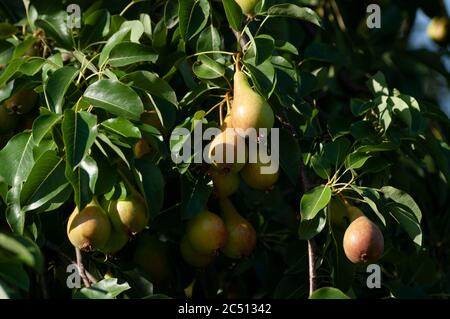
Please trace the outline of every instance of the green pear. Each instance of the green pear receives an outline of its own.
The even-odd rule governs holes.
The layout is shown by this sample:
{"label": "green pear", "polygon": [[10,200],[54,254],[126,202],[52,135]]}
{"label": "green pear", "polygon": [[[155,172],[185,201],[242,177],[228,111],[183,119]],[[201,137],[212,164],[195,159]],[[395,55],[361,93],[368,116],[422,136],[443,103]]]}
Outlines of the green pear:
{"label": "green pear", "polygon": [[116,230],[113,226],[111,230],[110,236],[106,244],[100,249],[99,250],[104,253],[108,255],[113,255],[120,251],[128,242],[130,238],[129,234],[121,230]]}
{"label": "green pear", "polygon": [[29,89],[22,89],[13,95],[4,102],[4,107],[13,113],[20,114],[24,114],[30,112],[36,104],[38,97],[37,93],[33,90]]}
{"label": "green pear", "polygon": [[252,16],[255,14],[254,10],[259,1],[260,0],[235,0],[237,4],[241,7],[242,12],[247,15]]}
{"label": "green pear", "polygon": [[7,109],[6,109],[4,105],[0,105],[0,134],[5,134],[13,132],[16,128],[18,123],[18,117],[17,115],[12,113]]}
{"label": "green pear", "polygon": [[220,205],[223,219],[228,233],[228,237],[224,247],[222,249],[223,253],[230,258],[239,258],[250,255],[256,244],[256,233],[254,227],[244,218],[237,211],[229,199],[224,199],[220,201]]}
{"label": "green pear", "polygon": [[107,210],[113,225],[117,230],[121,230],[133,234],[138,233],[144,229],[149,220],[149,212],[144,198],[136,190],[132,190],[130,195],[123,199],[114,200],[110,201],[106,204]]}
{"label": "green pear", "polygon": [[202,254],[196,251],[192,246],[187,238],[188,237],[183,237],[180,244],[181,255],[186,262],[192,266],[202,268],[208,266],[214,259],[214,253],[204,254]]}
{"label": "green pear", "polygon": [[244,166],[247,160],[247,149],[244,138],[238,135],[234,129],[228,127],[215,137],[214,138],[208,148],[208,156],[211,163],[217,169],[227,172],[239,172]]}
{"label": "green pear", "polygon": [[111,224],[106,213],[99,204],[95,197],[87,206],[80,211],[76,207],[70,216],[67,225],[67,234],[72,245],[83,250],[90,251],[101,248],[106,245],[110,237],[111,231]]}
{"label": "green pear", "polygon": [[196,216],[187,223],[186,236],[194,250],[201,254],[212,254],[224,246],[227,236],[227,232],[223,220],[217,215],[207,210],[204,210],[196,215]]}
{"label": "green pear", "polygon": [[266,166],[270,166],[270,162],[266,164],[264,164],[258,159],[256,163],[247,163],[240,173],[242,178],[246,184],[253,188],[258,190],[265,191],[270,190],[277,181],[279,177],[280,173],[279,174],[279,169],[273,173],[263,173],[261,169]]}
{"label": "green pear", "polygon": [[249,132],[245,132],[248,128],[258,129],[264,128],[269,129],[273,127],[274,123],[274,114],[270,106],[265,99],[251,88],[248,82],[247,77],[243,72],[239,70],[235,72],[234,79],[234,90],[233,105],[231,110],[232,124],[236,131],[243,136],[248,136]]}
{"label": "green pear", "polygon": [[225,198],[233,194],[238,190],[240,183],[240,178],[238,173],[230,172],[213,171],[211,172],[214,188],[214,193],[216,197],[221,198]]}

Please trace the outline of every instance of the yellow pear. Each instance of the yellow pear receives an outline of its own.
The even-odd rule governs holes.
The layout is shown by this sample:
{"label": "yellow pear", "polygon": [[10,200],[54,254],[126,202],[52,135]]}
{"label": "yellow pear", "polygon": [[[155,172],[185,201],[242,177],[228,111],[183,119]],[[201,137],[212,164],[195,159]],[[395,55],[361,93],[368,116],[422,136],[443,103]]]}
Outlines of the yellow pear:
{"label": "yellow pear", "polygon": [[130,238],[129,234],[121,230],[117,230],[113,227],[112,226],[110,236],[107,242],[100,250],[102,252],[108,255],[113,255],[120,251],[128,242]]}
{"label": "yellow pear", "polygon": [[121,230],[133,234],[138,233],[144,229],[148,222],[150,215],[144,198],[136,190],[132,190],[130,195],[128,195],[125,199],[113,200],[109,202],[106,206],[113,225],[117,230]]}
{"label": "yellow pear", "polygon": [[199,253],[195,250],[193,248],[189,241],[186,237],[183,237],[183,238],[180,244],[181,255],[186,262],[192,266],[197,267],[205,267],[211,263],[214,259],[214,253],[204,254]]}
{"label": "yellow pear", "polygon": [[241,7],[242,12],[247,15],[253,16],[254,14],[254,10],[259,1],[260,0],[235,0],[237,4]]}
{"label": "yellow pear", "polygon": [[67,232],[69,240],[74,246],[83,250],[90,251],[101,248],[108,242],[111,232],[111,225],[106,213],[98,203],[95,197],[87,206],[80,211],[76,207],[70,216],[67,225]]}
{"label": "yellow pear", "polygon": [[227,236],[227,232],[223,220],[217,215],[207,210],[204,210],[196,215],[196,216],[187,223],[186,235],[189,242],[194,250],[201,254],[212,254],[224,246]]}
{"label": "yellow pear", "polygon": [[247,159],[247,150],[244,138],[240,136],[231,128],[227,128],[217,135],[208,146],[208,157],[212,165],[218,169],[228,172],[239,172],[244,166]]}
{"label": "yellow pear", "polygon": [[220,205],[224,222],[228,233],[228,237],[224,247],[222,249],[223,253],[230,258],[239,258],[250,255],[256,244],[256,233],[254,227],[244,218],[237,211],[229,199],[224,199],[220,201]]}
{"label": "yellow pear", "polygon": [[427,28],[427,33],[430,38],[434,41],[439,44],[445,44],[447,43],[449,39],[449,35],[450,21],[448,17],[434,17],[430,22]]}
{"label": "yellow pear", "polygon": [[211,172],[214,188],[214,193],[216,197],[221,198],[225,198],[233,194],[238,190],[240,183],[240,178],[238,173],[230,172],[213,171]]}
{"label": "yellow pear", "polygon": [[243,72],[238,70],[234,75],[234,89],[233,104],[231,112],[232,124],[238,134],[245,136],[249,136],[251,132],[246,132],[247,129],[252,128],[258,130],[256,134],[260,134],[259,129],[264,128],[269,129],[273,127],[274,123],[274,114],[270,106],[264,98],[253,90],[249,85],[247,77]]}
{"label": "yellow pear", "polygon": [[270,190],[277,181],[279,177],[280,173],[279,174],[279,169],[273,173],[263,173],[262,170],[263,167],[268,167],[271,165],[270,162],[264,165],[259,159],[254,163],[247,163],[240,173],[243,180],[252,188],[263,191]]}

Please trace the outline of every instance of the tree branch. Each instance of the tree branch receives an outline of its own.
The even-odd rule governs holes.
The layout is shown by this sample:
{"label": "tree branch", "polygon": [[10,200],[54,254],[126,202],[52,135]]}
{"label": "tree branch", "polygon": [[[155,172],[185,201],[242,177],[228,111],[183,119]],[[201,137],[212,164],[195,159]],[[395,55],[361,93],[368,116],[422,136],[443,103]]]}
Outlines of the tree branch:
{"label": "tree branch", "polygon": [[79,248],[75,248],[76,253],[76,257],[77,265],[79,272],[79,274],[81,277],[85,286],[90,288],[91,284],[87,277],[84,266],[82,260],[81,250]]}
{"label": "tree branch", "polygon": [[308,239],[308,252],[309,272],[309,295],[311,296],[312,293],[316,290],[317,282],[316,269],[315,265],[316,257],[316,245],[314,240],[310,239],[309,241]]}

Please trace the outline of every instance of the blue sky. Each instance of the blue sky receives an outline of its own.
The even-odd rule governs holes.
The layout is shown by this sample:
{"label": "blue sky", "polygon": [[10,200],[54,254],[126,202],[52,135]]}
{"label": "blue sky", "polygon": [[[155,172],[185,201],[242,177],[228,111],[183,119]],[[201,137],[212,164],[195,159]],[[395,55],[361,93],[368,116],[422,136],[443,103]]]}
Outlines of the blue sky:
{"label": "blue sky", "polygon": [[[437,51],[439,47],[430,39],[429,39],[426,33],[426,29],[430,19],[423,11],[419,10],[417,13],[416,20],[409,42],[411,48],[426,48],[430,50]],[[449,88],[445,85],[445,81],[443,83],[442,91],[438,98],[440,104],[446,114],[450,117],[450,92]],[[450,71],[450,57],[444,57],[443,61],[449,71]],[[446,7],[448,12],[450,12],[450,0],[445,0]]]}

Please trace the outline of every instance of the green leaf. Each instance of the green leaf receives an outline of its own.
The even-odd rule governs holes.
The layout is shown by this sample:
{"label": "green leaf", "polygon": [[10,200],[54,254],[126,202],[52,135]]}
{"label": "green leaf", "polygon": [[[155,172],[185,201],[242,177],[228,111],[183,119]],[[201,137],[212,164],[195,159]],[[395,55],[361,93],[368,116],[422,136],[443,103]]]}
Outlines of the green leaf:
{"label": "green leaf", "polygon": [[327,218],[326,214],[324,210],[321,210],[314,218],[310,220],[302,219],[300,223],[298,231],[298,235],[300,240],[309,240],[311,239],[321,232],[324,228],[327,222]]}
{"label": "green leaf", "polygon": [[373,104],[367,101],[357,98],[352,98],[350,102],[350,105],[351,111],[355,116],[359,116],[363,115],[373,107]]}
{"label": "green leaf", "polygon": [[21,57],[22,58],[16,58],[10,61],[0,75],[0,87],[6,84],[11,77],[15,75],[16,72],[20,69],[21,65],[25,62],[25,58]]}
{"label": "green leaf", "polygon": [[28,291],[30,286],[30,282],[28,274],[22,265],[12,262],[1,262],[2,257],[0,251],[0,279],[2,279],[6,282],[13,286],[23,290]]}
{"label": "green leaf", "polygon": [[52,38],[56,41],[58,45],[66,49],[72,49],[73,45],[72,38],[69,33],[69,30],[66,21],[67,13],[64,11],[59,11],[58,13],[41,17],[40,19],[36,20],[35,25],[41,28],[45,31],[46,35]]}
{"label": "green leaf", "polygon": [[55,71],[53,74],[49,75],[48,80],[46,87],[46,92],[50,110],[60,115],[62,112],[64,101],[64,97],[70,85],[78,74],[79,71],[75,68],[66,66]]}
{"label": "green leaf", "polygon": [[63,139],[65,147],[67,159],[67,164],[70,169],[75,169],[85,157],[93,144],[97,135],[97,119],[95,115],[84,111],[78,112],[69,109],[64,112],[64,118],[62,124]]}
{"label": "green leaf", "polygon": [[61,121],[62,117],[62,115],[58,114],[51,113],[47,114],[43,114],[36,118],[34,122],[33,121],[32,133],[34,141],[34,142],[37,146],[45,136],[51,132],[53,127]]}
{"label": "green leaf", "polygon": [[96,161],[91,157],[88,154],[82,161],[80,166],[83,170],[88,176],[89,185],[89,189],[93,195],[95,193],[96,185],[98,179],[99,171]]}
{"label": "green leaf", "polygon": [[309,22],[321,27],[321,20],[317,13],[311,9],[306,7],[300,7],[293,4],[289,4],[281,4],[270,7],[267,12],[267,15],[273,17],[284,17],[293,18]]}
{"label": "green leaf", "polygon": [[252,75],[252,79],[258,92],[267,99],[269,99],[273,92],[275,88],[276,84],[276,75],[275,70],[271,62],[268,60],[256,66],[253,58],[252,60],[248,61],[250,63],[244,63]]}
{"label": "green leaf", "polygon": [[109,64],[114,67],[120,67],[140,62],[150,62],[155,63],[158,57],[158,55],[151,48],[137,43],[129,42],[123,42],[114,47],[110,53]]}
{"label": "green leaf", "polygon": [[332,165],[337,167],[343,162],[347,155],[350,148],[351,144],[349,140],[345,138],[340,138],[336,140],[325,144],[323,148],[323,154],[327,161]]}
{"label": "green leaf", "polygon": [[351,299],[351,298],[338,289],[333,287],[323,287],[314,291],[309,297],[309,299]]}
{"label": "green leaf", "polygon": [[35,145],[31,133],[24,132],[26,133],[21,133],[11,138],[5,148],[0,151],[0,176],[3,177],[6,183],[11,186],[21,184],[28,176],[34,164],[33,151]]}
{"label": "green leaf", "polygon": [[[217,29],[211,23],[211,25],[203,30],[200,35],[197,41],[196,48],[197,48],[196,52],[215,51],[219,51],[221,48],[221,41],[222,41],[219,33]],[[220,56],[219,54],[215,54],[212,56],[216,59],[219,55]]]}
{"label": "green leaf", "polygon": [[99,67],[104,65],[104,64],[109,57],[110,54],[113,48],[121,42],[127,37],[131,30],[130,31],[130,26],[126,27],[122,27],[115,33],[110,37],[105,45],[102,50],[100,54],[98,65]]}
{"label": "green leaf", "polygon": [[133,138],[137,139],[142,138],[141,133],[137,127],[132,123],[128,120],[120,117],[119,118],[115,118],[109,119],[101,123],[101,126],[108,130],[109,131],[121,136],[125,138]]}
{"label": "green leaf", "polygon": [[225,67],[216,61],[206,55],[202,55],[198,57],[198,59],[193,65],[193,71],[195,75],[199,78],[204,79],[214,79],[225,76]]}
{"label": "green leaf", "polygon": [[392,96],[388,98],[388,103],[392,105],[391,108],[391,112],[397,116],[410,128],[411,128],[412,122],[412,117],[411,112],[409,106],[405,101],[400,98],[395,96]]}
{"label": "green leaf", "polygon": [[47,151],[37,160],[22,188],[20,196],[20,201],[23,211],[27,211],[34,210],[44,205],[63,191],[68,185],[64,172],[65,163],[63,159],[57,156],[56,151]]}
{"label": "green leaf", "polygon": [[84,94],[84,98],[95,107],[104,109],[106,111],[118,116],[133,120],[139,120],[144,110],[143,104],[137,93],[129,87],[118,81],[103,79],[105,80],[100,80],[94,83],[87,88]]}
{"label": "green leaf", "polygon": [[348,154],[345,161],[345,165],[346,169],[358,169],[362,167],[371,156],[366,154],[357,152],[355,152]]}
{"label": "green leaf", "polygon": [[42,272],[44,269],[44,259],[42,254],[38,246],[34,242],[29,239],[25,237],[13,234],[8,234],[0,233],[0,260],[5,257],[4,253],[8,257],[8,261],[20,262],[34,269],[39,272]]}
{"label": "green leaf", "polygon": [[236,2],[235,0],[222,0],[227,20],[232,29],[236,31],[241,31],[241,29],[243,21],[243,15],[242,11],[240,7]]}
{"label": "green leaf", "polygon": [[0,25],[0,39],[4,39],[8,38],[17,32],[18,30],[16,27],[6,22],[1,22]]}
{"label": "green leaf", "polygon": [[256,52],[255,61],[256,65],[258,65],[262,63],[268,59],[271,58],[273,53],[275,41],[272,37],[266,34],[262,34],[264,35],[258,35],[258,36],[254,38],[254,45]]}
{"label": "green leaf", "polygon": [[205,209],[208,199],[212,192],[212,185],[210,177],[206,175],[201,175],[195,178],[195,180],[191,181],[184,175],[181,176],[182,206],[181,216],[183,220],[190,219],[194,217],[204,209]]}
{"label": "green leaf", "polygon": [[419,207],[412,197],[409,194],[402,190],[395,188],[391,186],[385,186],[381,188],[381,192],[388,198],[408,208],[414,215],[419,223],[420,223],[422,219],[422,215],[421,211]]}
{"label": "green leaf", "polygon": [[306,220],[310,220],[314,219],[318,212],[327,206],[331,198],[332,193],[330,188],[324,185],[320,185],[309,191],[302,196],[300,203],[300,210],[302,219]]}
{"label": "green leaf", "polygon": [[151,213],[153,217],[160,211],[163,206],[164,198],[164,190],[165,184],[164,177],[160,169],[160,168],[149,162],[144,160],[136,160],[135,165],[135,175],[137,175],[137,179],[141,182],[146,199]]}
{"label": "green leaf", "polygon": [[383,73],[379,72],[378,72],[368,80],[367,84],[369,88],[374,95],[389,95],[389,88],[388,90],[386,79]]}
{"label": "green leaf", "polygon": [[179,0],[179,25],[180,31],[182,38],[186,41],[190,40],[200,32],[206,26],[208,19],[210,10],[210,6],[208,0]]}
{"label": "green leaf", "polygon": [[419,246],[423,245],[422,244],[422,231],[419,223],[416,217],[409,208],[401,204],[398,203],[394,204],[389,204],[388,207],[391,214],[394,218],[404,229],[413,241],[413,242]]}
{"label": "green leaf", "polygon": [[76,292],[74,296],[75,299],[113,299],[122,293],[130,289],[131,288],[127,282],[122,283],[124,284],[119,284],[117,278],[108,278],[100,281],[94,284],[88,288],[83,288]]}

